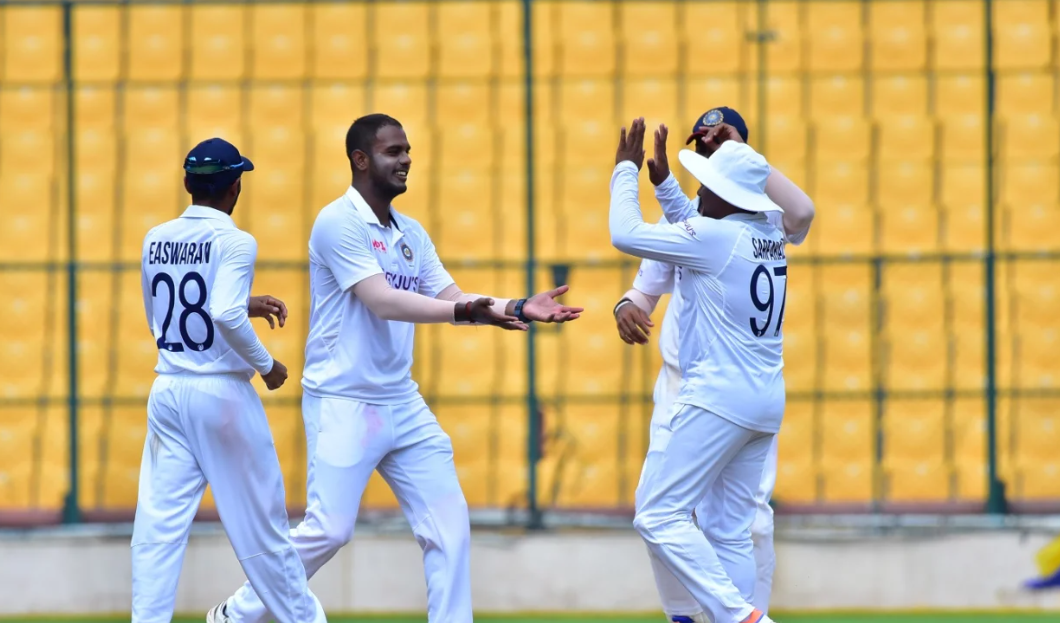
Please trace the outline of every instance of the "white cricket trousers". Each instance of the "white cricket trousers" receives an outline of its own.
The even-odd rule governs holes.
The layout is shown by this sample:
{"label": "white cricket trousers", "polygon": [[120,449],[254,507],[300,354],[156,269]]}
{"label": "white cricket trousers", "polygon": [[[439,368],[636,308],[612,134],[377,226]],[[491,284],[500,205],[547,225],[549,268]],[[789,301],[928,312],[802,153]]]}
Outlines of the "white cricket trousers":
{"label": "white cricket trousers", "polygon": [[220,519],[246,576],[262,594],[274,619],[280,623],[325,623],[325,615],[318,601],[308,591],[306,573],[288,537],[290,526],[286,512],[284,484],[272,436],[260,398],[245,375],[159,375],[152,387],[148,402],[148,431],[143,453],[132,543],[132,567],[133,585],[132,623],[171,623],[178,582],[191,525],[207,483],[211,486]]}
{"label": "white cricket trousers", "polygon": [[[753,591],[754,561],[750,529],[756,513],[756,497],[767,456],[775,435],[746,429],[708,411],[688,405],[676,404],[664,422],[653,432],[637,492],[634,526],[666,570],[673,575],[715,623],[740,623],[753,612],[754,607],[728,574],[724,560],[750,572]],[[707,535],[693,522],[692,511],[709,496],[711,517],[699,518],[707,526]]]}
{"label": "white cricket trousers", "polygon": [[[777,437],[770,446],[762,478],[756,496],[756,514],[750,530],[753,546],[754,568],[750,566],[742,553],[728,550],[721,539],[724,535],[717,523],[723,515],[711,507],[711,497],[706,497],[696,508],[696,520],[706,536],[715,543],[715,549],[726,571],[745,599],[764,613],[768,613],[776,562],[773,537],[774,529],[774,517],[770,502],[775,487],[777,466]],[[649,557],[663,609],[669,618],[676,616],[690,617],[702,610],[701,606],[649,548]],[[655,403],[650,428],[650,439],[661,424],[666,423],[680,384],[680,370],[663,364],[655,388]],[[716,518],[712,523],[703,519],[712,517]]]}
{"label": "white cricket trousers", "polygon": [[[395,494],[423,552],[430,623],[472,623],[470,572],[470,528],[467,504],[458,481],[451,442],[422,398],[399,405],[376,405],[338,398],[323,398],[304,394],[302,403],[307,442],[308,471],[306,517],[290,536],[310,578],[352,538],[361,498],[372,472],[378,469]],[[265,623],[268,613],[249,582],[227,601],[227,614],[236,622]]]}

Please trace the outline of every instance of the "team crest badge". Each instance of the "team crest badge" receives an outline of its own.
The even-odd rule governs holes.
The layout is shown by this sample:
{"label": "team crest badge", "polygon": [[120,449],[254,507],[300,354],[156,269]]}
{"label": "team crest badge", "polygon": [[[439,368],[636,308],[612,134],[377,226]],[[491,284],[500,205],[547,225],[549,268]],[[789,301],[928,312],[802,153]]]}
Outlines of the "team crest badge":
{"label": "team crest badge", "polygon": [[724,115],[720,110],[714,109],[705,114],[702,120],[702,125],[709,127],[713,127],[721,124],[724,120]]}
{"label": "team crest badge", "polygon": [[400,245],[401,252],[406,261],[411,264],[413,262],[414,256],[412,251],[410,247],[406,243],[402,242]]}

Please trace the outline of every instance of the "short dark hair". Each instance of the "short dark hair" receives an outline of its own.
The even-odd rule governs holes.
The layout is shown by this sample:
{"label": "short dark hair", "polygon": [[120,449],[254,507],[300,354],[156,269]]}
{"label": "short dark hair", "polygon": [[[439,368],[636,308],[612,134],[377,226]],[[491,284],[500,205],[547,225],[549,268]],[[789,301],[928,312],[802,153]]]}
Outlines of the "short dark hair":
{"label": "short dark hair", "polygon": [[399,121],[385,114],[376,113],[363,116],[355,120],[348,130],[345,141],[347,157],[352,159],[352,154],[355,150],[370,154],[373,141],[381,128],[389,126],[403,127]]}
{"label": "short dark hair", "polygon": [[240,172],[228,172],[219,174],[205,175],[187,174],[188,188],[194,202],[203,199],[211,201],[221,200],[235,181],[241,177]]}

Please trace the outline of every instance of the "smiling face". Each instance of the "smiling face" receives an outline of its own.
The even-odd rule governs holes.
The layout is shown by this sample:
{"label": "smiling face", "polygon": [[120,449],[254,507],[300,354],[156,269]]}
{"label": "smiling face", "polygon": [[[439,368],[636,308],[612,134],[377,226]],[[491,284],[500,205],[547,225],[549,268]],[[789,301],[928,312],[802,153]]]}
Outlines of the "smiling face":
{"label": "smiling face", "polygon": [[406,192],[408,175],[411,164],[410,152],[411,148],[404,130],[400,126],[388,125],[379,129],[375,136],[367,165],[367,171],[372,184],[386,195],[395,196]]}

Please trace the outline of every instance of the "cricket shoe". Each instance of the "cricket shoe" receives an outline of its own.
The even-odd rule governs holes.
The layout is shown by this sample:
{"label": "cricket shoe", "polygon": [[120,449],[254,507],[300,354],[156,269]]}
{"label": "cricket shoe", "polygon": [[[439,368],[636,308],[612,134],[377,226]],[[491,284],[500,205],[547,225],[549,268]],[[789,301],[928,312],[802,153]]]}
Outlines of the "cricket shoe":
{"label": "cricket shoe", "polygon": [[226,612],[226,608],[227,600],[217,605],[207,612],[206,617],[206,623],[232,623]]}
{"label": "cricket shoe", "polygon": [[771,619],[764,614],[761,610],[754,609],[750,615],[740,623],[774,623]]}

